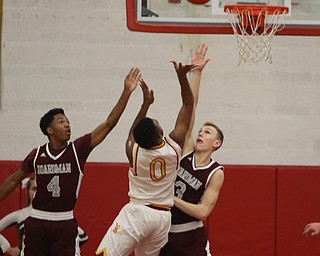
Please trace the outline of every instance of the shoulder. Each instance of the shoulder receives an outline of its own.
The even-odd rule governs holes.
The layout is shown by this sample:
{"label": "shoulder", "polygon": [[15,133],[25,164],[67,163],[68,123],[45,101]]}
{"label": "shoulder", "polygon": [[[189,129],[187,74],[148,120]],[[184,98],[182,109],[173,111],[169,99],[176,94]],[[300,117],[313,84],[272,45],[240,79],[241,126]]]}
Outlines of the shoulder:
{"label": "shoulder", "polygon": [[177,150],[180,155],[182,150],[179,144],[169,136],[165,136],[164,138],[167,143],[172,147],[176,149],[174,150]]}
{"label": "shoulder", "polygon": [[221,168],[219,167],[212,171],[208,178],[207,185],[207,186],[211,186],[213,183],[213,185],[221,187],[224,181],[224,173],[223,168]]}
{"label": "shoulder", "polygon": [[84,135],[80,137],[79,137],[73,141],[74,144],[76,148],[81,147],[89,147],[91,142],[91,133],[88,133]]}

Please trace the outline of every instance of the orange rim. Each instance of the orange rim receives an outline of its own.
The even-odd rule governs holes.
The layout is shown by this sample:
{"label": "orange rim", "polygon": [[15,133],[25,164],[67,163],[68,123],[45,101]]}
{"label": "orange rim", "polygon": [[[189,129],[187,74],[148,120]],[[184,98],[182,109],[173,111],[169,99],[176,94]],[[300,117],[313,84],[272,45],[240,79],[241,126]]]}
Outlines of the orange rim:
{"label": "orange rim", "polygon": [[289,10],[290,9],[286,6],[274,6],[270,5],[252,4],[235,4],[231,5],[225,5],[224,8],[224,12],[232,12],[232,10],[242,11],[247,10],[252,10],[252,11],[254,15],[258,15],[259,14],[261,10],[263,10],[267,11],[266,14],[267,15],[271,15],[275,13],[275,12],[279,12],[281,14],[287,14]]}

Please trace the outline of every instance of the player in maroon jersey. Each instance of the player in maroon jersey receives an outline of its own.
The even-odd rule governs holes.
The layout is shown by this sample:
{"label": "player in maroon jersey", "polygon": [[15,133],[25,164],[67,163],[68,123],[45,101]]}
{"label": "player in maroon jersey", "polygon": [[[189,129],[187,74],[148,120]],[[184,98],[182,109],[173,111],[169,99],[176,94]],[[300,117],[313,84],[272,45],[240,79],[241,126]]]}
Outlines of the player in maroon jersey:
{"label": "player in maroon jersey", "polygon": [[37,191],[32,203],[31,217],[28,218],[25,223],[25,246],[22,250],[22,255],[29,256],[48,256],[58,255],[63,256],[80,255],[78,236],[78,227],[77,222],[73,215],[73,211],[79,191],[84,169],[84,165],[92,149],[101,143],[116,125],[124,111],[131,94],[135,89],[141,77],[140,69],[136,68],[132,68],[125,78],[123,91],[117,103],[112,110],[105,121],[98,126],[90,133],[78,138],[73,142],[69,142],[71,134],[71,130],[69,121],[62,108],[56,108],[49,111],[41,118],[40,123],[41,131],[48,137],[49,143],[32,150],[23,162],[20,168],[6,179],[0,186],[0,200],[2,200],[10,194],[24,178],[35,172],[37,184]]}
{"label": "player in maroon jersey", "polygon": [[175,197],[174,201],[175,205],[172,209],[172,217],[168,243],[162,248],[160,256],[211,256],[207,232],[202,221],[206,219],[213,209],[217,201],[220,189],[223,183],[224,178],[223,167],[211,158],[212,153],[222,145],[223,141],[223,134],[217,125],[207,122],[200,128],[196,142],[192,136],[192,132],[195,120],[195,111],[198,103],[200,82],[203,69],[210,60],[205,58],[208,47],[203,44],[198,46],[197,50],[192,52],[192,64],[198,65],[193,70],[191,84],[194,97],[194,107],[192,119],[183,149],[178,174],[175,183]]}
{"label": "player in maroon jersey", "polygon": [[[6,229],[15,225],[17,229],[18,240],[19,242],[19,246],[13,247],[8,247],[7,253],[11,255],[20,255],[20,251],[24,242],[25,226],[25,220],[30,216],[32,208],[32,203],[34,196],[37,187],[35,177],[25,178],[22,182],[22,188],[26,188],[26,207],[12,212],[8,214],[0,219],[0,232]],[[80,246],[88,241],[88,237],[82,228],[78,227],[78,237]]]}

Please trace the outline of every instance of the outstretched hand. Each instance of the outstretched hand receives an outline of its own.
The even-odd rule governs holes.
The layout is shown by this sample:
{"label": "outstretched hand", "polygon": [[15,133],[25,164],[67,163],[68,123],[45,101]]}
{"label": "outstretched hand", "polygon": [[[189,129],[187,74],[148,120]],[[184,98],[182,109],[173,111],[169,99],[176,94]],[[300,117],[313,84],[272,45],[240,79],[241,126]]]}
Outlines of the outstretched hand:
{"label": "outstretched hand", "polygon": [[318,222],[314,222],[316,223],[310,223],[305,226],[303,234],[306,235],[312,235],[310,236],[319,235],[320,233],[320,223]]}
{"label": "outstretched hand", "polygon": [[206,54],[208,49],[208,46],[204,44],[200,45],[198,45],[197,49],[191,49],[192,64],[198,65],[193,69],[196,70],[202,71],[206,65],[210,60],[211,59],[205,59]]}
{"label": "outstretched hand", "polygon": [[169,62],[173,63],[175,69],[177,74],[179,77],[182,76],[186,75],[188,72],[198,66],[194,64],[190,64],[184,65],[181,63],[177,64],[177,62],[175,61],[171,61]]}
{"label": "outstretched hand", "polygon": [[154,101],[154,94],[153,90],[150,90],[148,86],[142,78],[140,80],[140,86],[142,90],[143,94],[143,105],[148,106],[150,106]]}
{"label": "outstretched hand", "polygon": [[141,77],[140,69],[138,68],[131,68],[131,69],[127,75],[124,81],[124,85],[125,89],[126,89],[130,92],[134,91],[137,86],[138,83]]}

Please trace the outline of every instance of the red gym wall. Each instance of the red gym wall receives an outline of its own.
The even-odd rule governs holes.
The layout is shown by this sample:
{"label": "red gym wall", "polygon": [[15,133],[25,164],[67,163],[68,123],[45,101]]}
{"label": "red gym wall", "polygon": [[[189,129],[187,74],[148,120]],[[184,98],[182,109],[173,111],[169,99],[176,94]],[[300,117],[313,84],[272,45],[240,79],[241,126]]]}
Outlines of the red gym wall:
{"label": "red gym wall", "polygon": [[[306,237],[302,235],[304,226],[309,222],[320,221],[320,167],[302,166],[265,166],[225,165],[225,181],[217,205],[206,223],[209,233],[213,256],[315,256],[320,254],[320,237]],[[75,212],[79,225],[86,231],[89,237],[89,241],[81,247],[83,256],[89,256],[93,254],[105,232],[121,208],[128,200],[128,181],[127,177],[128,165],[119,163],[87,163],[81,190]],[[0,218],[24,204],[26,191],[19,188],[6,199],[0,203]],[[19,162],[0,161],[0,183],[19,166]],[[15,228],[11,228],[3,233],[14,246],[17,241]]]}

